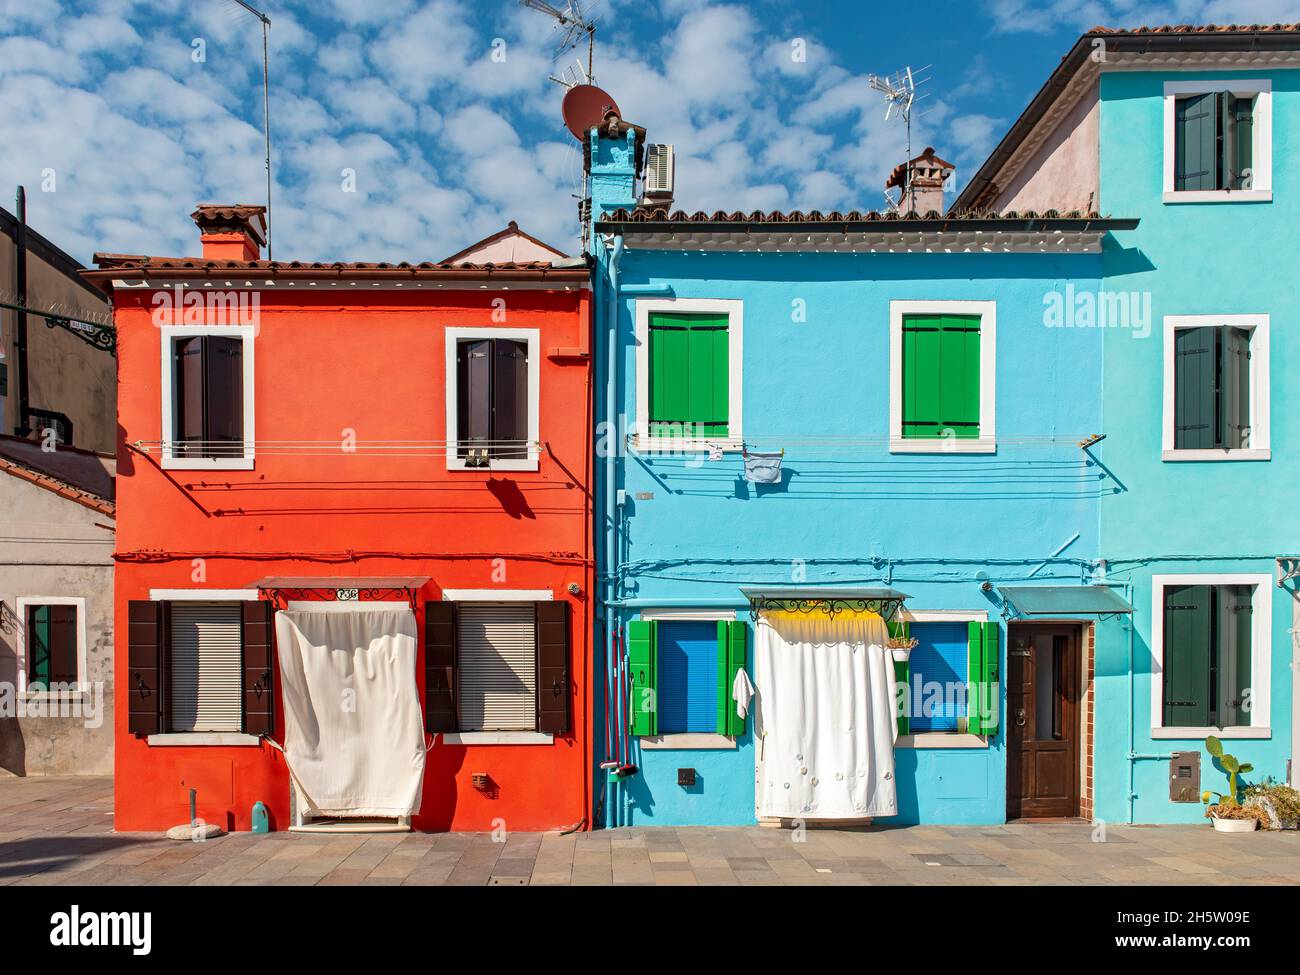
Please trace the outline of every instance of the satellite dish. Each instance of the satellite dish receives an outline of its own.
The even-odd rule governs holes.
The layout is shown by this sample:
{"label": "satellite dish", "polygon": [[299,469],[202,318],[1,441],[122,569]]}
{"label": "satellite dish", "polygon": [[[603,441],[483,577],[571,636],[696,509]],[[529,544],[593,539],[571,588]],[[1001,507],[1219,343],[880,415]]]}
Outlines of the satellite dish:
{"label": "satellite dish", "polygon": [[570,87],[563,98],[562,113],[566,127],[575,138],[582,142],[590,128],[600,126],[609,110],[621,116],[621,112],[611,96],[601,89],[593,85],[585,84]]}

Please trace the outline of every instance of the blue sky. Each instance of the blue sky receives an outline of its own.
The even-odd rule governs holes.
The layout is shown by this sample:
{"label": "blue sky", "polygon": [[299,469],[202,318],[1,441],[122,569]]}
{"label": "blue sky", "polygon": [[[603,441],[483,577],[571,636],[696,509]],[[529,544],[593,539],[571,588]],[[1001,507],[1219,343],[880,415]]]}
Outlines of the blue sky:
{"label": "blue sky", "polygon": [[[872,209],[881,206],[884,177],[903,157],[903,130],[867,86],[866,75],[931,64],[913,142],[917,150],[930,143],[968,179],[1081,32],[1096,24],[1300,22],[1300,0],[934,0],[925,4],[774,0],[601,0],[591,8],[599,23],[595,73],[628,118],[648,127],[650,140],[677,145],[677,204],[685,209]],[[553,57],[556,37],[547,19],[512,0],[261,0],[271,20],[275,257],[282,260],[438,260],[516,219],[527,231],[573,251],[581,155],[560,121],[561,88],[545,79],[576,56]],[[263,202],[265,195],[262,139],[260,26],[231,0],[0,0],[0,174],[7,208],[14,183],[27,185],[32,225],[84,262],[96,251],[195,254],[198,236],[187,216],[195,202]],[[793,59],[797,38],[807,56]]]}

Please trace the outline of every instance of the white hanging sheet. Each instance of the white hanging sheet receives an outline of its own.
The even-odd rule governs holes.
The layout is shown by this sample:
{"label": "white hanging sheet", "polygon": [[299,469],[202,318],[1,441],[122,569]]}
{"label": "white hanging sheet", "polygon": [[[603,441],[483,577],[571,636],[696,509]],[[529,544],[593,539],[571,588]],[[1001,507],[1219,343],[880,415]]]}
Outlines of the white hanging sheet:
{"label": "white hanging sheet", "polygon": [[417,630],[414,614],[408,609],[341,611],[284,611],[276,613],[276,634],[286,722],[284,755],[308,814],[313,816],[404,817],[418,811],[425,763],[424,732],[416,681]]}
{"label": "white hanging sheet", "polygon": [[803,614],[781,612],[761,615],[756,625],[755,677],[761,776],[759,809],[762,816],[797,819],[850,819],[898,814],[894,765],[897,689],[886,624],[875,614],[844,614],[834,618],[818,613]]}

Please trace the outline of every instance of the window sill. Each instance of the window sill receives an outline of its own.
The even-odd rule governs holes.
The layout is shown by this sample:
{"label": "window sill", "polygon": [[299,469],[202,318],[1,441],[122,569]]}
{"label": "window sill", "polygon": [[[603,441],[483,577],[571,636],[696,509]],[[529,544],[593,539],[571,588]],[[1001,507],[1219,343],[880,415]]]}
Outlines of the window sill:
{"label": "window sill", "polygon": [[988,749],[988,740],[984,736],[962,733],[929,732],[900,736],[895,743],[895,749]]}
{"label": "window sill", "polygon": [[545,745],[554,743],[554,736],[546,733],[523,731],[472,731],[474,732],[442,733],[441,737],[443,745]]}
{"label": "window sill", "polygon": [[151,746],[160,747],[183,746],[234,746],[245,747],[260,746],[261,737],[237,732],[189,732],[187,733],[169,733],[148,735],[146,741]]}
{"label": "window sill", "polygon": [[891,438],[889,449],[891,453],[961,454],[966,453],[996,453],[996,440],[992,438],[961,439],[957,438],[909,439]]}
{"label": "window sill", "polygon": [[1271,457],[1271,448],[1251,448],[1249,449],[1167,449],[1162,451],[1162,460],[1166,462],[1207,461],[1217,462],[1234,461],[1269,461]]}
{"label": "window sill", "polygon": [[705,453],[715,447],[726,453],[738,453],[744,450],[743,438],[739,437],[713,438],[690,438],[650,437],[640,434],[634,434],[631,439],[631,450],[640,453]]}
{"label": "window sill", "polygon": [[1271,727],[1232,727],[1223,729],[1208,727],[1162,727],[1151,729],[1151,738],[1157,740],[1204,739],[1210,735],[1226,740],[1247,739],[1272,739]]}
{"label": "window sill", "polygon": [[214,470],[221,471],[254,470],[254,458],[250,456],[241,458],[232,457],[226,458],[181,458],[164,456],[160,463],[163,470]]}
{"label": "window sill", "polygon": [[1254,202],[1272,202],[1272,190],[1257,190],[1175,191],[1165,190],[1163,196],[1163,202],[1167,204],[1204,203],[1212,203],[1231,202],[1235,203]]}
{"label": "window sill", "polygon": [[471,466],[460,460],[447,459],[447,471],[453,471],[471,473],[490,473],[498,471],[538,471],[540,467],[539,458],[533,457],[528,459],[497,459],[491,460],[485,465]]}
{"label": "window sill", "polygon": [[641,748],[647,750],[735,750],[739,747],[735,738],[714,733],[675,733],[658,736],[640,738]]}

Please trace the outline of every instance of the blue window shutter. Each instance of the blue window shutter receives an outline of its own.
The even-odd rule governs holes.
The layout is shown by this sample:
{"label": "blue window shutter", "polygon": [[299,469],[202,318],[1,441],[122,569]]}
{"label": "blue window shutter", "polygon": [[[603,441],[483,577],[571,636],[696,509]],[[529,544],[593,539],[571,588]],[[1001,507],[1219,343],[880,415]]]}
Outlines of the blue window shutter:
{"label": "blue window shutter", "polygon": [[[966,685],[968,672],[968,628],[965,622],[948,623],[942,622],[915,623],[910,624],[910,635],[918,641],[910,654],[909,667],[914,687],[919,683],[921,691],[914,695],[910,724],[912,732],[954,732],[958,730],[958,719],[967,716],[967,706],[958,690]],[[926,684],[937,684],[942,687],[943,693],[937,701],[932,692],[927,701]]]}
{"label": "blue window shutter", "polygon": [[718,627],[716,621],[658,621],[658,733],[712,733],[717,731],[718,673]]}

